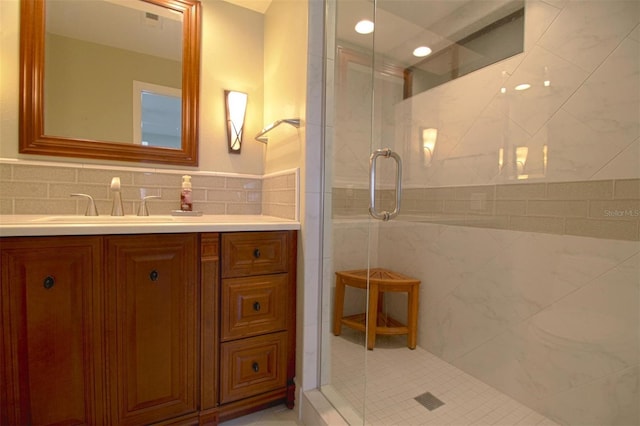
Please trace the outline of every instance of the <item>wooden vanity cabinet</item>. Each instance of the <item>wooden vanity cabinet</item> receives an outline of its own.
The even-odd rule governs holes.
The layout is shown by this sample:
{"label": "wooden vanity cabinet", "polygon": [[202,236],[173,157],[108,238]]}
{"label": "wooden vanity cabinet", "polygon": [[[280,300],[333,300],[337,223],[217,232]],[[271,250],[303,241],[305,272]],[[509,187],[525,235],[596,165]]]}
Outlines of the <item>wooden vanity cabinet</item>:
{"label": "wooden vanity cabinet", "polygon": [[0,425],[46,424],[127,425],[158,424],[215,424],[283,401],[292,409],[294,401],[295,344],[296,231],[0,238],[0,315],[2,326],[0,337]]}
{"label": "wooden vanity cabinet", "polygon": [[102,254],[101,237],[21,237],[0,239],[1,272],[0,281],[0,307],[2,325],[0,341],[0,425],[52,424],[74,424],[95,425],[107,423],[105,399],[105,365],[103,341]]}

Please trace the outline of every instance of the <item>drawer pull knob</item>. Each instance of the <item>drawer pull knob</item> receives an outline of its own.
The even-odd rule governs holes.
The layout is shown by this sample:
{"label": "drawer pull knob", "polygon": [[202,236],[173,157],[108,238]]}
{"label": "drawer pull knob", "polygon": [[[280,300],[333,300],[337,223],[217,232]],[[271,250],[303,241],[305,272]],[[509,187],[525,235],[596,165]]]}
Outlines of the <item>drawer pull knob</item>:
{"label": "drawer pull knob", "polygon": [[49,289],[50,289],[54,286],[55,282],[55,278],[51,276],[48,276],[44,279],[43,284],[44,288],[48,290]]}
{"label": "drawer pull knob", "polygon": [[253,305],[254,312],[255,311],[257,312],[260,311],[261,307],[260,303],[257,300]]}
{"label": "drawer pull knob", "polygon": [[157,281],[159,277],[159,273],[156,270],[152,270],[149,276],[151,281]]}
{"label": "drawer pull knob", "polygon": [[253,253],[253,254],[256,259],[260,258],[261,254],[259,249],[257,248],[256,248]]}
{"label": "drawer pull knob", "polygon": [[259,364],[256,362],[255,361],[252,365],[252,367],[253,371],[257,373],[258,371],[259,373]]}

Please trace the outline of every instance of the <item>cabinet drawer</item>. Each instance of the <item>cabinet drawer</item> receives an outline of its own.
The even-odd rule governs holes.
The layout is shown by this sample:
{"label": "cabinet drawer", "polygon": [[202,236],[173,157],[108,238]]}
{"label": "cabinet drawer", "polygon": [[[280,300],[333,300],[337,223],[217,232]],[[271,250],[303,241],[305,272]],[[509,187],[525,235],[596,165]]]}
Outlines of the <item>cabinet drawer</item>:
{"label": "cabinet drawer", "polygon": [[225,233],[222,237],[222,277],[224,278],[287,272],[288,268],[288,232],[272,232]]}
{"label": "cabinet drawer", "polygon": [[220,403],[224,404],[230,402],[280,388],[286,386],[286,348],[287,332],[281,332],[224,343],[221,345],[220,392]]}
{"label": "cabinet drawer", "polygon": [[285,313],[287,297],[288,274],[283,274],[252,277],[224,279],[222,283],[221,338],[225,340],[261,334],[286,329],[286,317]]}

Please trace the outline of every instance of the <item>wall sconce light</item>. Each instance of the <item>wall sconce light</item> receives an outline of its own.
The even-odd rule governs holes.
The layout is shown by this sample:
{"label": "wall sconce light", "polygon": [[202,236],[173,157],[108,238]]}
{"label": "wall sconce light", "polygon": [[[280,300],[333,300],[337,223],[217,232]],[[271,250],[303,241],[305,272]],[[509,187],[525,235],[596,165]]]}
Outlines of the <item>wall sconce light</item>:
{"label": "wall sconce light", "polygon": [[243,130],[248,96],[246,93],[224,90],[226,110],[227,129],[228,149],[229,153],[240,154],[241,150]]}
{"label": "wall sconce light", "polygon": [[516,147],[516,163],[518,179],[527,179],[528,175],[524,174],[524,170],[527,159],[528,153],[528,147]]}
{"label": "wall sconce light", "polygon": [[421,148],[423,149],[423,153],[426,165],[430,164],[433,157],[433,155],[437,138],[438,130],[434,128],[420,128],[420,138]]}

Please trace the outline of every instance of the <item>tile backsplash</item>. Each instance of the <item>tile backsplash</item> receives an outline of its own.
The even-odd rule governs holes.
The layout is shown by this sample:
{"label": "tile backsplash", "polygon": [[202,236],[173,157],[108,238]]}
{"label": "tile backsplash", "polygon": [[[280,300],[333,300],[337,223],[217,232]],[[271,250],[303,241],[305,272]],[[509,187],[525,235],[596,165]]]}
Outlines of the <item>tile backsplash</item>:
{"label": "tile backsplash", "polygon": [[[404,190],[402,200],[402,213],[397,219],[409,218],[414,221],[463,226],[581,236],[609,239],[640,241],[640,179],[618,179],[613,180],[485,185],[427,188],[409,188]],[[339,217],[366,214],[368,208],[369,190],[348,188],[334,188],[332,202],[334,215]],[[379,194],[381,209],[391,210],[395,201],[394,190],[381,190]]]}
{"label": "tile backsplash", "polygon": [[294,173],[287,173],[268,176],[262,180],[262,214],[272,216],[298,220],[298,208],[297,210],[299,195],[297,190],[298,186],[298,175]]}
{"label": "tile backsplash", "polygon": [[192,175],[193,195],[193,208],[206,214],[251,215],[269,215],[293,220],[297,218],[297,196],[298,170],[292,170],[263,176],[251,175],[233,175],[208,172],[146,169],[53,163],[7,160],[0,159],[0,215],[21,214],[84,214],[86,202],[83,198],[71,198],[71,193],[84,193],[92,196],[101,215],[110,215],[112,199],[110,184],[112,177],[119,176],[121,183],[123,203],[125,214],[136,214],[141,198],[150,195],[156,195],[161,198],[148,200],[148,207],[151,215],[170,214],[171,210],[179,209],[182,174]]}

